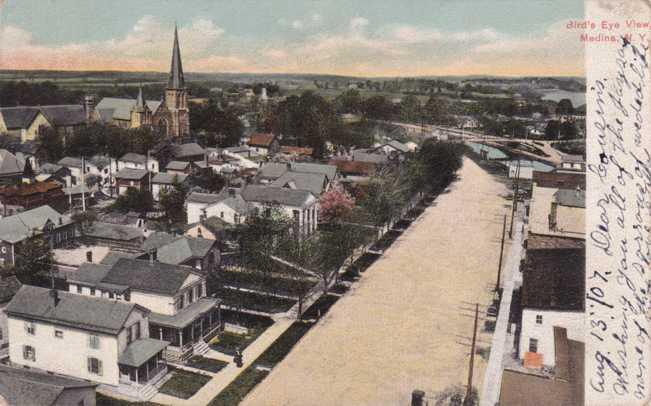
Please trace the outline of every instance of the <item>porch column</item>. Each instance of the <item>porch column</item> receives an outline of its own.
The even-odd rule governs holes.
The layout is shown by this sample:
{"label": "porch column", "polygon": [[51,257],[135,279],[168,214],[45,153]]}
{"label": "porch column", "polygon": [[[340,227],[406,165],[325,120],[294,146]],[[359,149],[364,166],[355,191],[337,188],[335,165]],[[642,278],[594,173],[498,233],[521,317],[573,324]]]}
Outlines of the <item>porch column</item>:
{"label": "porch column", "polygon": [[192,343],[195,343],[195,328],[196,320],[190,324],[191,330],[191,337]]}
{"label": "porch column", "polygon": [[163,332],[162,328],[163,327],[159,328],[159,336],[161,341],[163,341]]}
{"label": "porch column", "polygon": [[180,329],[179,332],[179,348],[182,348],[183,346],[183,329]]}
{"label": "porch column", "polygon": [[150,381],[149,380],[149,360],[147,360],[146,365],[146,382]]}
{"label": "porch column", "polygon": [[204,316],[202,316],[200,320],[200,338],[203,337],[204,333],[203,322]]}
{"label": "porch column", "polygon": [[212,319],[212,315],[213,311],[211,309],[208,314],[209,316],[209,325],[211,329],[213,325]]}

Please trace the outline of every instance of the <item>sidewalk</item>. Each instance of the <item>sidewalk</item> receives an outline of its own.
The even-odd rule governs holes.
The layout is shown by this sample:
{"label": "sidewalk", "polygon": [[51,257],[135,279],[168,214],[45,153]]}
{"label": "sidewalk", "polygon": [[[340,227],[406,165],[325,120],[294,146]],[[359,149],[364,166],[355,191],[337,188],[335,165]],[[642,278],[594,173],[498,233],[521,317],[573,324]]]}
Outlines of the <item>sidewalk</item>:
{"label": "sidewalk", "polygon": [[485,373],[480,396],[480,406],[493,406],[498,403],[501,386],[504,358],[506,354],[510,354],[513,338],[507,332],[513,292],[516,282],[519,277],[519,271],[520,261],[523,249],[522,246],[523,236],[522,229],[523,225],[519,212],[514,225],[514,234],[510,249],[503,270],[502,296],[497,320],[492,340],[489,360]]}

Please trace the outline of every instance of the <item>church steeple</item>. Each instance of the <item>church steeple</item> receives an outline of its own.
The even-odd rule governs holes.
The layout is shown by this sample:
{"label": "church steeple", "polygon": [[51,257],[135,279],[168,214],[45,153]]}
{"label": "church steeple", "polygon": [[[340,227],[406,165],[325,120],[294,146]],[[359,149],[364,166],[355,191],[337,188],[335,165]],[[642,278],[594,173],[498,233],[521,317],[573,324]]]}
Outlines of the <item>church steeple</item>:
{"label": "church steeple", "polygon": [[145,105],[143,96],[142,92],[142,88],[140,87],[136,102],[135,108],[137,112],[138,111],[141,112],[145,110]]}
{"label": "church steeple", "polygon": [[181,58],[178,37],[178,30],[175,24],[174,37],[174,42],[173,47],[171,64],[170,73],[168,84],[168,89],[181,89],[185,87],[184,80]]}

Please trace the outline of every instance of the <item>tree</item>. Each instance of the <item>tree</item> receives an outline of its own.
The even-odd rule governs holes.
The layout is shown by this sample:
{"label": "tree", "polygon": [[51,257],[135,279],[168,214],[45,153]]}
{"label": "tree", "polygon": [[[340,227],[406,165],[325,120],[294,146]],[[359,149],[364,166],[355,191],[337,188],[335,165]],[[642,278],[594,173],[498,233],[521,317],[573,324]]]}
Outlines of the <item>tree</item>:
{"label": "tree", "polygon": [[191,128],[193,132],[204,132],[202,136],[204,145],[212,147],[216,146],[225,147],[238,145],[244,129],[243,125],[233,110],[224,110],[219,107],[217,103],[212,101],[206,105],[198,105],[193,107],[190,111],[190,118]]}
{"label": "tree", "polygon": [[420,120],[421,116],[420,112],[421,108],[420,102],[416,96],[412,95],[408,95],[401,101],[400,106],[400,114],[401,120],[408,122],[415,122]]}
{"label": "tree", "polygon": [[18,279],[25,284],[42,284],[47,278],[52,269],[54,261],[54,257],[48,241],[39,235],[22,242],[16,249],[14,271]]}
{"label": "tree", "polygon": [[182,222],[185,218],[185,201],[187,190],[185,186],[178,182],[178,179],[175,175],[173,188],[169,190],[162,190],[160,194],[160,203],[168,219],[172,222]]}
{"label": "tree", "polygon": [[545,130],[545,139],[551,140],[555,140],[560,139],[560,133],[561,125],[559,121],[555,120],[549,120],[547,123]]}
{"label": "tree", "polygon": [[93,224],[97,219],[97,214],[94,210],[90,210],[76,212],[70,217],[74,222],[78,224],[82,233],[86,230],[93,225]]}
{"label": "tree", "polygon": [[322,194],[320,201],[320,218],[327,222],[335,222],[348,216],[352,211],[355,205],[355,201],[354,198],[340,187],[336,187]]}
{"label": "tree", "polygon": [[561,139],[567,140],[574,139],[578,137],[578,129],[574,121],[565,121],[560,125],[560,129]]}
{"label": "tree", "polygon": [[362,106],[362,101],[361,96],[358,90],[354,89],[350,89],[343,92],[335,98],[335,103],[336,109],[338,113],[360,113]]}
{"label": "tree", "polygon": [[153,209],[153,199],[150,192],[145,190],[140,190],[133,187],[128,187],[125,194],[119,196],[113,206],[114,209],[121,212],[135,211],[143,214]]}
{"label": "tree", "polygon": [[54,129],[50,127],[42,126],[39,130],[37,141],[40,144],[36,154],[39,160],[46,162],[56,162],[62,158],[63,158],[64,154],[63,136]]}
{"label": "tree", "polygon": [[191,183],[194,185],[213,193],[217,193],[221,191],[226,184],[226,179],[222,175],[215,173],[211,171],[200,171],[191,176]]}
{"label": "tree", "polygon": [[374,96],[365,100],[362,105],[362,110],[366,117],[373,119],[384,120],[392,120],[395,116],[396,110],[394,105],[386,97],[382,96]]}
{"label": "tree", "polygon": [[572,103],[570,99],[564,98],[559,101],[556,108],[556,114],[559,115],[573,115],[575,110]]}

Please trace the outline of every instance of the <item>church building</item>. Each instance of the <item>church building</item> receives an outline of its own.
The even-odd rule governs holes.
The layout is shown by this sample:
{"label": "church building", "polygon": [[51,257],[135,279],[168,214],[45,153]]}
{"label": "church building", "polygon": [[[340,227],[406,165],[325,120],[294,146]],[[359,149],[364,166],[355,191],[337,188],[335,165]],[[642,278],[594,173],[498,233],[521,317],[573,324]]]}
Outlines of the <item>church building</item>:
{"label": "church building", "polygon": [[126,128],[153,127],[171,138],[180,138],[189,136],[190,132],[188,101],[187,89],[184,80],[178,36],[178,31],[175,26],[174,39],[170,72],[167,87],[162,101],[145,100],[140,89],[137,99],[104,97],[95,107],[96,115],[100,121]]}

